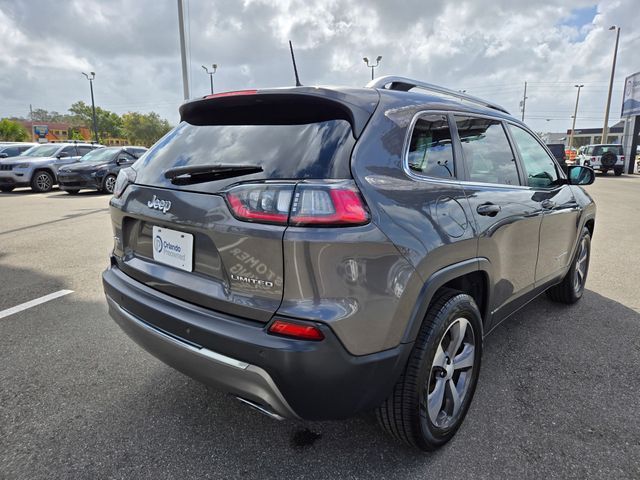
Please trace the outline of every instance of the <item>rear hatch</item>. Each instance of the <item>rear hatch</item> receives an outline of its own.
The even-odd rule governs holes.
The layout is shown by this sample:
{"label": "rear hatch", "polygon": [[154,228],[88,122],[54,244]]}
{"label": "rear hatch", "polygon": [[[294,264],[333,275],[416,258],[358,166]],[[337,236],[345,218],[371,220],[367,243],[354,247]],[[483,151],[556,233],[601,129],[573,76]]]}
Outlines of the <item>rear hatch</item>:
{"label": "rear hatch", "polygon": [[[282,241],[288,217],[280,222],[277,211],[288,211],[295,186],[301,182],[351,179],[350,155],[357,138],[377,105],[377,91],[367,91],[354,95],[333,90],[298,88],[207,97],[181,106],[181,123],[158,142],[133,165],[135,179],[120,198],[112,200],[116,236],[121,235],[121,244],[115,250],[120,267],[125,273],[153,288],[180,299],[214,310],[266,323],[281,304],[284,266]],[[260,204],[271,201],[272,213],[253,213],[244,217],[242,206],[237,212],[229,202],[241,197],[251,202],[252,188],[261,189]],[[230,190],[238,195],[228,196]]]}

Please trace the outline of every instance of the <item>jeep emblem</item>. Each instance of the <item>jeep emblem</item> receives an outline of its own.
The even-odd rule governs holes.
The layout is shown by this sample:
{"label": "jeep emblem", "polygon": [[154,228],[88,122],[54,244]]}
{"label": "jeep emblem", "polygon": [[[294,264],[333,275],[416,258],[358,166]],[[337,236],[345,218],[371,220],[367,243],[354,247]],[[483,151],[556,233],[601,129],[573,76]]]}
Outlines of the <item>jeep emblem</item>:
{"label": "jeep emblem", "polygon": [[155,194],[151,200],[147,202],[147,206],[152,209],[160,210],[163,214],[167,212],[171,207],[171,201],[165,200],[161,200],[156,197],[156,195]]}

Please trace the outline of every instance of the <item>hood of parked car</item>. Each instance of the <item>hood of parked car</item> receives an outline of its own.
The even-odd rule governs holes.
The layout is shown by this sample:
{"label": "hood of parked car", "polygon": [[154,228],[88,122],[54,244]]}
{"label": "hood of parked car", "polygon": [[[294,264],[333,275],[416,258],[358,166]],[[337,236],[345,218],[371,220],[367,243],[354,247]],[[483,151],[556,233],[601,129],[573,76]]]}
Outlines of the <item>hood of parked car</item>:
{"label": "hood of parked car", "polygon": [[16,164],[19,163],[42,164],[49,163],[57,159],[54,157],[38,157],[20,156],[12,157],[4,160],[8,160],[8,163]]}

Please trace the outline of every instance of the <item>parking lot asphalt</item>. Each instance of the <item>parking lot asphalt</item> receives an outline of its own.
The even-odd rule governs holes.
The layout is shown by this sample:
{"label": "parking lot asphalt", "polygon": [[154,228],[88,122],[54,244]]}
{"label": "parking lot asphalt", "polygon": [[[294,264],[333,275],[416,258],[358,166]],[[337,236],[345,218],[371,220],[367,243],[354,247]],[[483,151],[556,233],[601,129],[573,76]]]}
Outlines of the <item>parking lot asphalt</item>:
{"label": "parking lot asphalt", "polygon": [[245,407],[225,394],[213,391],[169,368],[139,348],[123,334],[107,314],[99,277],[112,244],[107,196],[87,192],[74,196],[58,191],[35,195],[26,190],[0,195],[0,311],[62,289],[71,289],[73,293],[0,319],[0,479],[73,478],[421,478],[640,478],[640,183],[639,176],[600,177],[588,189],[598,204],[590,272],[584,299],[573,307],[561,306],[540,297],[504,323],[487,339],[479,384],[469,414],[455,439],[437,453],[425,454],[407,448],[386,437],[367,414],[344,422],[277,422]]}

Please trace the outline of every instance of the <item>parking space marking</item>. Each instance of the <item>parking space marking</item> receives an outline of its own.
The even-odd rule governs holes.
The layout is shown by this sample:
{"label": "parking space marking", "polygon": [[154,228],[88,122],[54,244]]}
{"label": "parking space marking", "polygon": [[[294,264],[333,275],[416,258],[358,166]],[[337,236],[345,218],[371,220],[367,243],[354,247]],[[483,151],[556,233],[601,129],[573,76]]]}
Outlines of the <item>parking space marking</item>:
{"label": "parking space marking", "polygon": [[0,319],[19,312],[47,302],[60,297],[73,293],[73,290],[62,290],[55,292],[35,299],[4,310],[0,311]]}

